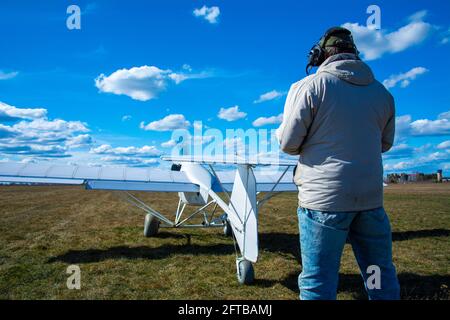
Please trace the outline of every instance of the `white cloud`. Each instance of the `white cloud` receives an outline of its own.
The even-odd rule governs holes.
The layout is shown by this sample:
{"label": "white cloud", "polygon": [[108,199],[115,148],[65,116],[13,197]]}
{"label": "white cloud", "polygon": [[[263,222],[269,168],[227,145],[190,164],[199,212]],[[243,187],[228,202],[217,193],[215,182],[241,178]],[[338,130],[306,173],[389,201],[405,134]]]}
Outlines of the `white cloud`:
{"label": "white cloud", "polygon": [[410,135],[410,125],[412,121],[412,119],[411,115],[404,115],[396,117],[396,121],[395,129],[396,139],[402,139],[406,136]]}
{"label": "white cloud", "polygon": [[395,145],[386,153],[383,156],[384,159],[392,159],[407,158],[412,156],[413,152],[414,149],[405,143],[401,143],[396,145]]}
{"label": "white cloud", "polygon": [[413,121],[411,115],[406,115],[400,116],[396,118],[396,133],[397,139],[403,139],[408,136],[435,136],[450,135],[450,111],[439,114],[437,120],[421,119]]}
{"label": "white cloud", "polygon": [[254,101],[255,104],[273,100],[285,95],[285,93],[274,90],[271,91],[265,93],[261,95],[260,96],[257,100]]}
{"label": "white cloud", "polygon": [[441,35],[441,37],[440,44],[443,45],[450,43],[450,28],[448,29],[444,32]]}
{"label": "white cloud", "polygon": [[46,158],[59,158],[70,157],[70,155],[66,153],[67,149],[66,147],[58,145],[46,145],[30,143],[31,144],[22,144],[4,143],[0,140],[0,153],[11,155],[27,156],[31,155]]}
{"label": "white cloud", "polygon": [[435,152],[422,157],[420,157],[418,158],[418,162],[421,163],[425,163],[434,161],[445,160],[449,158],[450,156],[450,154],[449,153],[439,152]]}
{"label": "white cloud", "polygon": [[108,76],[102,74],[95,79],[95,84],[100,92],[112,93],[118,95],[125,95],[130,97],[135,100],[142,101],[147,101],[156,98],[159,93],[165,90],[171,82],[178,84],[188,79],[197,79],[209,77],[212,75],[208,72],[202,72],[194,74],[188,73],[177,73],[170,70],[164,70],[157,67],[144,65],[140,67],[133,67],[129,69],[121,69],[114,72]]}
{"label": "white cloud", "polygon": [[29,120],[33,119],[44,118],[47,114],[47,110],[42,108],[18,108],[7,104],[0,101],[0,121],[13,121],[21,119],[29,119]]}
{"label": "white cloud", "polygon": [[450,123],[449,119],[444,118],[440,118],[436,120],[431,120],[425,119],[417,120],[411,123],[411,129],[412,135],[417,136],[427,136],[450,135]]}
{"label": "white cloud", "polygon": [[363,55],[366,60],[375,60],[387,53],[395,53],[403,51],[411,47],[422,43],[432,32],[435,28],[430,24],[422,20],[425,18],[426,12],[422,11],[411,16],[409,23],[401,27],[397,30],[390,32],[386,30],[378,30],[356,23],[346,23],[342,25],[351,31],[358,49]]}
{"label": "white cloud", "polygon": [[199,130],[201,130],[203,126],[202,122],[200,121],[194,121],[193,125],[194,129]]}
{"label": "white cloud", "polygon": [[413,166],[413,162],[409,161],[401,161],[399,162],[386,164],[385,163],[383,167],[385,171],[389,171],[402,170],[408,169],[412,167]]}
{"label": "white cloud", "polygon": [[235,121],[242,118],[246,117],[247,113],[240,111],[239,110],[239,106],[236,105],[236,106],[228,108],[221,108],[218,114],[218,118],[231,122],[231,121]]}
{"label": "white cloud", "polygon": [[[210,143],[215,137],[211,135],[194,135],[189,138],[191,144],[196,145],[200,144],[202,145]],[[178,143],[178,142],[172,139],[165,142],[161,143],[162,148],[170,148],[175,147]],[[184,142],[183,140],[182,145]]]}
{"label": "white cloud", "polygon": [[385,162],[384,168],[386,171],[417,170],[433,171],[441,167],[450,160],[450,140],[443,141],[435,146],[429,142],[419,146],[411,147],[405,142],[410,138],[426,136],[450,136],[450,111],[439,114],[436,120],[425,119],[413,120],[410,115],[401,116],[396,118],[396,143],[390,151],[383,155]]}
{"label": "white cloud", "polygon": [[77,132],[88,132],[89,130],[86,126],[86,124],[79,121],[67,121],[60,119],[51,120],[41,119],[37,119],[30,122],[26,121],[22,121],[14,125],[13,128],[21,131],[25,133],[36,132],[34,133],[47,132],[62,132],[67,134],[71,134]]}
{"label": "white cloud", "polygon": [[423,21],[426,16],[428,15],[428,11],[426,10],[421,10],[417,12],[411,15],[410,15],[408,20],[412,22],[417,21]]}
{"label": "white cloud", "polygon": [[15,71],[13,72],[5,72],[1,70],[0,71],[0,80],[6,80],[11,79],[17,76],[18,74],[19,73]]}
{"label": "white cloud", "polygon": [[448,141],[444,141],[439,144],[438,144],[437,148],[440,149],[450,149],[450,140],[446,140]]}
{"label": "white cloud", "polygon": [[433,149],[434,145],[430,143],[426,143],[426,144],[416,147],[413,148],[414,153],[417,154],[423,154],[427,152],[432,149]]}
{"label": "white cloud", "polygon": [[17,135],[17,133],[14,129],[9,126],[7,126],[0,124],[0,139],[9,138]]}
{"label": "white cloud", "polygon": [[203,7],[194,9],[193,14],[197,17],[201,17],[208,21],[209,23],[214,24],[218,22],[218,18],[220,14],[220,8],[216,6],[208,7],[204,5]]}
{"label": "white cloud", "polygon": [[189,77],[189,76],[185,74],[177,73],[171,73],[170,75],[169,73],[169,78],[172,80],[177,84],[178,84],[190,78]]}
{"label": "white cloud", "polygon": [[253,126],[258,127],[264,126],[266,125],[279,124],[282,122],[283,118],[283,114],[282,113],[277,116],[265,117],[260,117],[253,121]]}
{"label": "white cloud", "polygon": [[61,158],[70,157],[68,150],[86,147],[92,144],[92,139],[90,135],[86,134],[89,130],[86,124],[79,121],[68,121],[60,119],[50,120],[47,119],[47,110],[42,108],[18,108],[0,102],[0,120],[10,122],[20,121],[9,126],[0,124],[0,155],[11,155],[20,157],[31,156],[42,159],[49,158]]}
{"label": "white cloud", "polygon": [[[119,147],[113,147],[108,144],[93,147],[93,138],[88,134],[89,130],[87,124],[79,121],[68,121],[60,119],[50,120],[46,118],[46,110],[37,112],[33,109],[23,109],[2,105],[3,116],[7,115],[8,119],[12,117],[23,117],[20,121],[11,125],[0,124],[0,158],[7,158],[13,161],[40,162],[45,160],[71,158],[71,163],[105,165],[103,164],[137,166],[147,166],[159,163],[158,158],[162,153],[156,146],[145,146],[137,147],[133,146]],[[31,119],[42,115],[44,118]]]}
{"label": "white cloud", "polygon": [[215,137],[211,135],[196,135],[192,137],[192,140],[193,144],[197,145],[198,144],[207,144],[214,140]]}
{"label": "white cloud", "polygon": [[148,159],[138,158],[140,157],[118,156],[107,156],[100,158],[100,161],[104,163],[108,163],[118,165],[122,165],[138,167],[152,165],[158,164],[159,160],[155,158]]}
{"label": "white cloud", "polygon": [[450,120],[450,111],[446,111],[448,112],[444,112],[438,115],[438,119],[443,119]]}
{"label": "white cloud", "polygon": [[156,157],[161,155],[161,151],[154,146],[149,146],[137,147],[133,146],[125,147],[119,147],[113,148],[112,146],[107,144],[102,145],[91,149],[90,153],[105,155],[129,156],[152,157]]}
{"label": "white cloud", "polygon": [[228,153],[233,153],[238,152],[236,153],[242,154],[245,150],[245,145],[243,140],[239,137],[236,137],[232,138],[228,138],[224,139],[223,144],[223,145]]}
{"label": "white cloud", "polygon": [[172,140],[169,140],[165,142],[161,143],[161,147],[166,148],[171,148],[177,145],[177,142],[175,140],[171,139]]}
{"label": "white cloud", "polygon": [[403,143],[401,144],[395,145],[390,149],[389,153],[392,152],[398,152],[411,149],[407,144]]}
{"label": "white cloud", "polygon": [[132,116],[130,115],[125,115],[121,118],[122,122],[128,121],[132,119]]}
{"label": "white cloud", "polygon": [[148,145],[140,147],[131,146],[123,147],[113,147],[108,144],[104,144],[90,149],[90,154],[100,155],[103,156],[99,159],[101,164],[109,164],[122,166],[123,165],[135,167],[154,165],[159,163],[159,156],[163,153],[154,146],[148,146]]}
{"label": "white cloud", "polygon": [[77,134],[87,132],[90,130],[84,124],[78,121],[66,121],[58,119],[50,121],[43,119],[38,119],[31,122],[22,121],[12,126],[3,126],[3,129],[8,128],[8,132],[15,134],[6,142],[12,146],[25,144],[54,145],[70,146],[78,145],[83,141],[89,142],[89,140],[86,135],[83,139]]}
{"label": "white cloud", "polygon": [[158,93],[166,89],[168,76],[171,71],[163,70],[153,66],[142,66],[140,67],[134,67],[130,69],[121,69],[114,72],[108,76],[102,74],[98,77],[95,80],[96,87],[102,92],[113,93],[119,95],[126,95],[136,100],[145,101],[155,98]]}
{"label": "white cloud", "polygon": [[[434,171],[450,160],[450,140],[443,141],[437,145],[429,143],[416,147],[410,147],[405,142],[408,138],[412,138],[422,136],[450,136],[450,111],[439,114],[436,120],[425,119],[413,120],[410,115],[401,116],[396,118],[396,145],[387,153],[382,156],[385,161],[384,167],[386,171],[417,170]],[[394,161],[397,159],[401,159],[401,161]]]}
{"label": "white cloud", "polygon": [[192,67],[188,64],[183,64],[182,69],[190,72],[192,71]]}
{"label": "white cloud", "polygon": [[409,170],[428,166],[433,164],[438,165],[443,161],[446,161],[450,159],[450,153],[442,152],[435,152],[430,154],[420,157],[413,159],[397,162],[384,164],[384,170],[388,171],[403,170]]}
{"label": "white cloud", "polygon": [[141,121],[140,128],[149,131],[170,131],[178,129],[185,129],[190,126],[190,122],[185,119],[184,115],[180,114],[172,114],[163,118],[163,119],[151,122],[148,125]]}
{"label": "white cloud", "polygon": [[383,85],[388,89],[394,87],[399,83],[400,83],[401,88],[404,88],[408,86],[412,80],[415,80],[417,76],[425,73],[429,71],[429,70],[423,67],[415,67],[408,71],[407,72],[398,74],[392,75],[387,79],[383,81]]}
{"label": "white cloud", "polygon": [[66,143],[67,146],[71,148],[79,148],[85,146],[90,145],[94,142],[93,141],[92,137],[88,134],[83,134],[81,135],[75,136],[68,139]]}
{"label": "white cloud", "polygon": [[[71,155],[66,153],[67,149],[67,148],[63,146],[57,145],[47,145],[49,146],[41,145],[29,145],[31,146],[27,146],[22,150],[20,150],[16,153],[20,154],[29,155],[37,155],[42,157],[42,156],[51,158],[55,157],[58,158],[62,158],[71,157]],[[29,148],[29,150],[25,149]]]}

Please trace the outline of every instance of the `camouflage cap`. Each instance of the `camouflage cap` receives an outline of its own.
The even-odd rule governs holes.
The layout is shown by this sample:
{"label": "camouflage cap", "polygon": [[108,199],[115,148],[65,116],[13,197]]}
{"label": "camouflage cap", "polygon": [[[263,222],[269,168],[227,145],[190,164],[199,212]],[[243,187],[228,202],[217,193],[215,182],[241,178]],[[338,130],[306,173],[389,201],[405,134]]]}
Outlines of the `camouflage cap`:
{"label": "camouflage cap", "polygon": [[353,38],[350,31],[348,29],[340,27],[334,27],[329,29],[321,39],[320,44],[323,48],[326,47],[331,47],[352,48],[355,46]]}

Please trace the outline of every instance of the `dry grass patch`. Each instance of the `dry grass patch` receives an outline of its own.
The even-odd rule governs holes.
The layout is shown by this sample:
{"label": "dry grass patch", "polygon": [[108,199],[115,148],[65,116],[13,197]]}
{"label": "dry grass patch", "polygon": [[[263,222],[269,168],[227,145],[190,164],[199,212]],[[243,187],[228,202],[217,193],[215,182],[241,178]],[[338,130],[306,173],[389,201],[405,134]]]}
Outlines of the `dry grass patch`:
{"label": "dry grass patch", "polygon": [[[87,191],[77,187],[54,187],[2,186],[0,190],[0,299],[198,299],[202,298],[223,299],[298,299],[297,276],[300,271],[296,202],[296,194],[285,194],[270,201],[260,213],[260,261],[255,265],[256,280],[254,285],[246,287],[240,286],[236,282],[234,247],[231,239],[223,237],[220,230],[163,230],[157,238],[147,239],[142,236],[143,214],[132,208],[113,193],[100,191]],[[450,223],[450,184],[431,185],[397,185],[386,188],[385,202],[393,227],[394,257],[402,287],[402,297],[408,299],[449,299]],[[354,299],[365,298],[362,283],[351,249],[347,244],[342,261],[338,299]],[[159,210],[174,213],[177,203],[177,194],[157,193],[139,193],[141,197]],[[74,291],[66,289],[66,267],[78,263],[82,272],[82,290]]]}

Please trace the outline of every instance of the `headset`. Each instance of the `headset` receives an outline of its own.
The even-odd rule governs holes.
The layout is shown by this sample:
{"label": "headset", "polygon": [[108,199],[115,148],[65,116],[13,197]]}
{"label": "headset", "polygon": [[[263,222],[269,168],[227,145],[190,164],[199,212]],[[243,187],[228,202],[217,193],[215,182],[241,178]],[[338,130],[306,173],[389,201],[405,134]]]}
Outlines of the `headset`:
{"label": "headset", "polygon": [[333,27],[328,30],[325,34],[319,41],[319,42],[312,47],[308,55],[308,63],[306,67],[306,72],[309,76],[312,67],[320,66],[325,60],[325,50],[326,44],[330,37],[335,35],[342,34],[348,37],[351,42],[343,40],[339,40],[334,43],[331,47],[343,48],[353,50],[357,56],[359,53],[355,45],[350,31],[347,29],[340,27]]}

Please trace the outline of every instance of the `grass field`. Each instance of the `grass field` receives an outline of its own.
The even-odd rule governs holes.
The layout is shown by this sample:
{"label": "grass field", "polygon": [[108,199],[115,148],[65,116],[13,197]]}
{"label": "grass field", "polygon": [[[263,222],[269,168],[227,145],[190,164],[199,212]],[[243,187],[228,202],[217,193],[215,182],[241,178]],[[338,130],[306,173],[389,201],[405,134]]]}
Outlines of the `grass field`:
{"label": "grass field", "polygon": [[[251,286],[239,286],[236,280],[234,247],[231,239],[222,236],[221,230],[184,230],[163,229],[157,238],[143,238],[143,213],[132,208],[113,193],[100,191],[86,191],[78,187],[34,186],[2,186],[0,190],[0,299],[249,299],[298,299],[297,278],[300,269],[295,194],[285,194],[271,200],[260,212],[260,259],[255,266],[256,282]],[[393,229],[394,260],[399,274],[403,299],[449,299],[450,271],[450,184],[430,184],[426,185],[392,185],[385,189],[385,205],[390,217]],[[366,299],[362,283],[350,246],[346,244],[340,272],[339,299]],[[177,194],[140,194],[158,210],[174,213],[177,203]],[[81,290],[68,290],[66,286],[66,267],[75,263],[81,267]]]}

